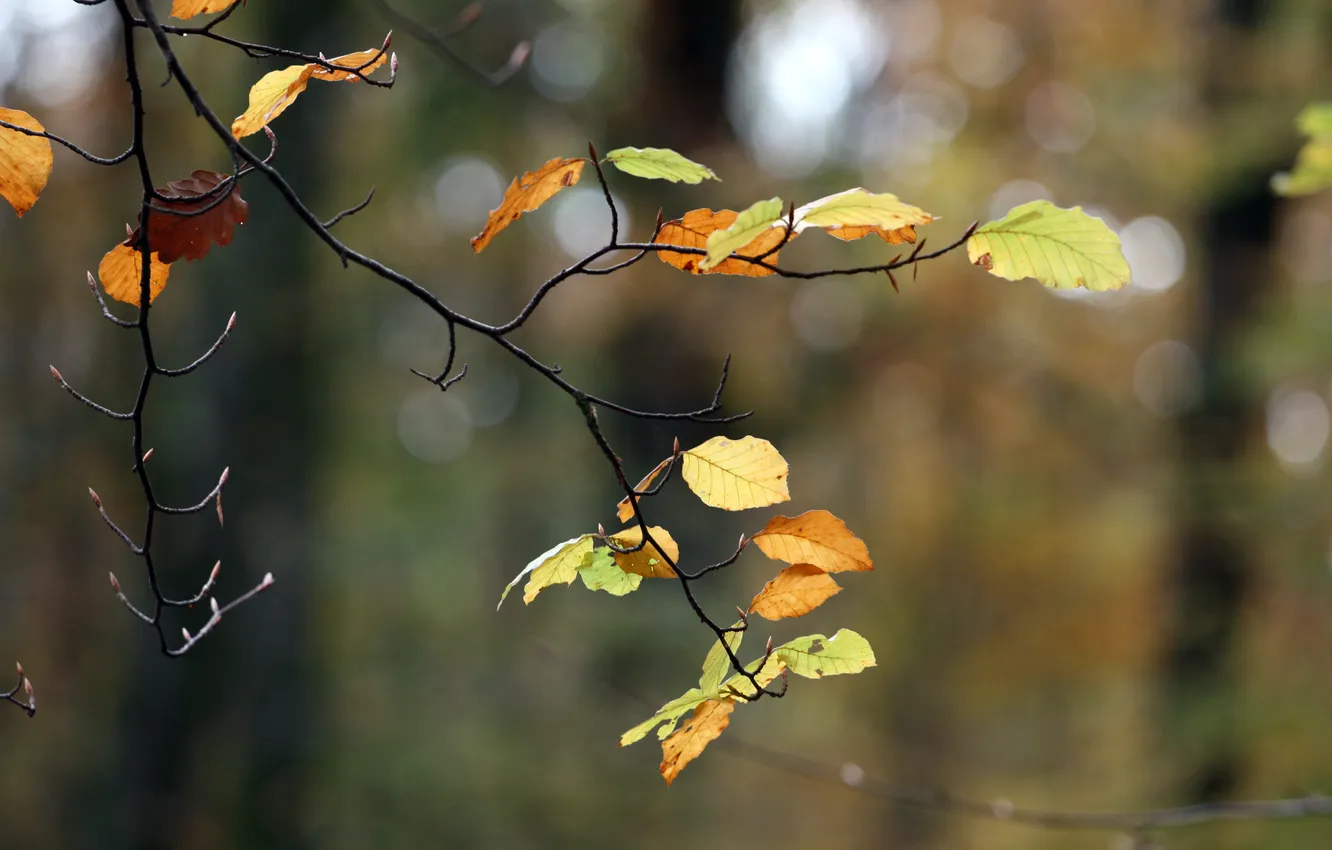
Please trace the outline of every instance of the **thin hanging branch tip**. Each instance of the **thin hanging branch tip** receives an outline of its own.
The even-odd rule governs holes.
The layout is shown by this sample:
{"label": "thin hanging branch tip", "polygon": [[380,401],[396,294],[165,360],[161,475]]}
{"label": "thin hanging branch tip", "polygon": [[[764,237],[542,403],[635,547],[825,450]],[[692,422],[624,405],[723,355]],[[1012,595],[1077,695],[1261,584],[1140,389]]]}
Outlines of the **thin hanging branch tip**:
{"label": "thin hanging branch tip", "polygon": [[108,573],[111,586],[114,592],[118,594],[122,593],[121,586],[114,572],[110,572]]}
{"label": "thin hanging branch tip", "polygon": [[59,384],[64,385],[64,380],[61,374],[54,365],[49,366],[50,372],[54,380]]}
{"label": "thin hanging branch tip", "polygon": [[99,496],[90,486],[88,492],[95,507],[102,508],[102,502]]}

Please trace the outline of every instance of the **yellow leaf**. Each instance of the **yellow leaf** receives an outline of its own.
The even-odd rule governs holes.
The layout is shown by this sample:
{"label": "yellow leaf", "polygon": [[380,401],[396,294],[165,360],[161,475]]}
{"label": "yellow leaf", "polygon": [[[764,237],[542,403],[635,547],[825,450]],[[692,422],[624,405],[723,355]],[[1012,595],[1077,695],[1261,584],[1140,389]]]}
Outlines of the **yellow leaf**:
{"label": "yellow leaf", "polygon": [[[0,128],[0,195],[8,201],[20,218],[35,204],[50,175],[53,160],[50,140],[45,138],[32,136],[5,128]],[[20,110],[0,108],[0,120],[30,130],[44,132],[44,127],[29,114]]]}
{"label": "yellow leaf", "polygon": [[809,678],[822,678],[829,675],[854,674],[876,665],[876,658],[867,640],[850,629],[841,629],[831,639],[821,635],[810,635],[787,642],[773,651],[773,656],[781,661],[792,673]]}
{"label": "yellow leaf", "polygon": [[[934,217],[920,208],[904,203],[891,193],[874,194],[862,188],[855,188],[814,201],[797,209],[795,215],[795,228],[799,233],[809,227],[823,228],[843,239],[855,239],[876,231],[888,242],[914,241],[914,227],[931,222]],[[893,238],[887,235],[911,227],[911,239]]]}
{"label": "yellow leaf", "polygon": [[663,760],[660,767],[661,773],[669,786],[686,765],[700,755],[709,743],[719,737],[729,724],[735,704],[729,700],[709,700],[697,706],[693,715],[682,727],[663,742]]}
{"label": "yellow leaf", "polygon": [[796,564],[783,570],[755,596],[749,609],[749,613],[756,613],[770,620],[799,617],[813,610],[843,589],[820,568],[811,564]]}
{"label": "yellow leaf", "polygon": [[[774,653],[759,671],[759,666],[763,661],[762,657],[745,665],[745,669],[749,672],[755,673],[755,679],[761,688],[765,688],[786,670],[786,663]],[[755,694],[753,686],[745,675],[736,673],[725,680],[718,690],[724,698],[733,699],[738,699],[738,697],[726,695],[736,692],[752,698]]]}
{"label": "yellow leaf", "polygon": [[738,621],[732,625],[733,631],[725,631],[723,639],[716,642],[710,649],[705,658],[699,683],[699,689],[709,698],[719,698],[721,683],[727,678],[727,674],[732,668],[732,663],[725,647],[729,646],[732,654],[738,650],[744,637],[744,631],[740,630],[745,621]]}
{"label": "yellow leaf", "polygon": [[331,71],[319,65],[312,65],[312,78],[329,82],[356,81],[381,67],[388,61],[389,55],[385,48],[377,48],[340,56],[327,61],[332,65],[341,68],[354,69],[350,71]]}
{"label": "yellow leaf", "polygon": [[697,688],[692,688],[684,694],[663,705],[653,716],[623,733],[618,745],[622,747],[630,745],[644,738],[648,732],[662,724],[666,724],[658,731],[659,740],[667,737],[674,729],[679,718],[707,699],[703,692]]}
{"label": "yellow leaf", "polygon": [[1066,289],[1083,287],[1097,292],[1118,289],[1130,283],[1130,266],[1122,254],[1121,239],[1100,219],[1089,215],[1080,208],[1062,209],[1045,200],[1036,200],[1013,208],[1001,220],[989,222],[977,229],[967,241],[968,259],[996,276],[1011,280],[1033,277],[1049,288]]}
{"label": "yellow leaf", "polygon": [[812,510],[795,517],[776,516],[758,533],[753,536],[753,542],[770,558],[793,564],[812,564],[829,573],[848,571],[867,571],[873,568],[866,545],[850,531],[840,519],[825,510]]}
{"label": "yellow leaf", "polygon": [[224,11],[233,4],[236,0],[173,0],[171,16],[183,20],[189,19],[202,14],[216,13]]}
{"label": "yellow leaf", "polygon": [[554,546],[534,559],[504,588],[497,610],[513,587],[525,576],[531,575],[524,589],[524,602],[529,605],[543,588],[556,583],[570,584],[576,577],[585,557],[593,552],[594,543],[592,535],[585,534]]}
{"label": "yellow leaf", "polygon": [[251,88],[249,95],[249,105],[246,111],[232,123],[232,135],[238,139],[260,131],[290,105],[299,94],[304,91],[316,66],[307,64],[289,66],[284,69],[266,74]]}
{"label": "yellow leaf", "polygon": [[548,161],[538,170],[525,173],[521,179],[513,179],[499,206],[491,212],[483,231],[471,240],[471,245],[475,253],[480,253],[497,234],[519,218],[523,213],[534,211],[546,201],[564,188],[576,184],[586,163],[583,159],[554,158]]}
{"label": "yellow leaf", "polygon": [[[671,461],[670,457],[661,462],[655,467],[636,485],[635,490],[640,492],[651,486],[656,477],[662,472]],[[617,505],[617,516],[622,523],[627,522],[633,517],[633,508],[627,495]]]}
{"label": "yellow leaf", "polygon": [[[105,290],[113,299],[136,306],[140,304],[142,264],[140,251],[124,244],[119,244],[106,254],[99,265],[98,276]],[[150,261],[150,304],[166,285],[171,265],[160,262],[158,254],[152,253]]]}
{"label": "yellow leaf", "polygon": [[741,250],[763,235],[766,230],[778,224],[782,213],[782,201],[778,196],[770,199],[756,202],[738,214],[735,220],[729,227],[715,231],[708,236],[706,244],[707,253],[701,265],[702,270],[714,268],[731,254]]}
{"label": "yellow leaf", "polygon": [[[736,221],[738,214],[731,210],[720,210],[714,213],[711,209],[704,208],[688,212],[682,218],[666,223],[655,238],[657,243],[705,250],[710,235],[719,230],[727,229]],[[688,254],[670,251],[658,251],[658,257],[661,261],[693,274],[725,274],[749,276],[765,276],[776,274],[772,270],[735,258],[725,259],[715,266],[705,269],[701,267],[705,258],[703,254]],[[760,257],[781,244],[784,237],[784,229],[778,226],[763,231],[750,243],[735,251],[739,256]],[[778,261],[779,251],[766,256],[764,262],[775,265]]]}
{"label": "yellow leaf", "polygon": [[788,464],[767,440],[748,436],[735,440],[718,436],[682,454],[682,476],[688,485],[705,504],[727,510],[741,510],[769,505],[790,500],[787,484]]}
{"label": "yellow leaf", "polygon": [[[671,578],[677,576],[670,563],[678,563],[679,553],[678,546],[666,530],[659,527],[649,527],[651,538],[662,548],[658,549],[650,544],[635,552],[626,554],[612,551],[615,562],[626,572],[649,578]],[[630,548],[637,545],[642,539],[642,531],[639,525],[624,529],[609,538],[620,548]],[[663,552],[670,559],[669,564],[663,556]]]}

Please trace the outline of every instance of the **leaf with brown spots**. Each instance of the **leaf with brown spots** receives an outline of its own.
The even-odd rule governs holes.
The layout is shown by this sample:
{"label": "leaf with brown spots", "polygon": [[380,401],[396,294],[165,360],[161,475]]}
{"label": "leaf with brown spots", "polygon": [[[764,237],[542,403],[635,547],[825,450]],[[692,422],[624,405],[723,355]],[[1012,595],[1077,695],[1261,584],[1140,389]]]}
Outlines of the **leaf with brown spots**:
{"label": "leaf with brown spots", "polygon": [[[106,254],[99,265],[98,276],[105,290],[113,299],[137,306],[140,302],[142,266],[142,253],[126,244],[119,244]],[[160,261],[155,252],[150,258],[150,304],[166,285],[171,265]]]}
{"label": "leaf with brown spots", "polygon": [[776,516],[758,533],[754,535],[753,542],[770,558],[793,564],[812,564],[829,573],[847,571],[868,571],[874,567],[866,545],[850,531],[842,521],[830,512],[822,510],[812,510],[794,517]]}
{"label": "leaf with brown spots", "polygon": [[[678,563],[680,549],[666,529],[654,526],[649,528],[651,537],[661,548],[647,544],[643,548],[631,553],[612,552],[615,562],[626,572],[650,578],[671,578],[677,575],[663,556],[663,552],[673,562]],[[609,538],[620,548],[631,548],[638,545],[642,540],[642,530],[638,525],[624,529]]]}
{"label": "leaf with brown spots", "polygon": [[[709,236],[714,232],[727,229],[735,223],[739,213],[726,209],[715,211],[705,208],[688,212],[683,217],[664,224],[656,238],[657,243],[689,248],[706,249]],[[727,274],[749,276],[766,276],[774,274],[772,270],[732,257],[721,261],[718,265],[705,270],[700,267],[707,255],[662,250],[657,252],[658,259],[679,269],[695,274]],[[758,257],[782,244],[786,229],[779,225],[767,230],[734,253],[741,256]],[[765,263],[776,265],[780,251],[775,251],[764,258]]]}
{"label": "leaf with brown spots", "polygon": [[524,213],[534,211],[564,188],[577,184],[587,160],[578,159],[554,158],[548,161],[540,168],[512,181],[498,207],[490,213],[487,223],[481,232],[470,241],[475,254],[483,251],[497,234],[519,218]]}
{"label": "leaf with brown spots", "polygon": [[[35,204],[51,173],[53,158],[50,140],[42,137],[32,136],[6,128],[0,128],[0,197],[5,197],[20,218]],[[44,132],[44,127],[32,116],[20,110],[0,108],[0,120],[29,130]]]}
{"label": "leaf with brown spots", "polygon": [[756,595],[751,603],[749,611],[770,620],[799,617],[812,611],[828,599],[840,592],[842,588],[822,569],[812,564],[796,564],[783,570]]}
{"label": "leaf with brown spots", "polygon": [[150,213],[148,231],[149,245],[162,262],[171,263],[178,259],[197,260],[205,256],[214,244],[225,247],[232,241],[236,227],[244,224],[248,218],[248,203],[241,198],[238,183],[234,182],[224,198],[219,201],[218,189],[229,176],[206,170],[195,170],[189,178],[171,182],[156,191],[171,200],[157,202],[157,206],[172,210],[169,214],[155,209]]}
{"label": "leaf with brown spots", "polygon": [[728,727],[735,704],[730,700],[709,700],[698,705],[693,714],[680,728],[663,741],[663,760],[659,770],[669,786],[686,765],[699,756],[711,741],[715,740]]}

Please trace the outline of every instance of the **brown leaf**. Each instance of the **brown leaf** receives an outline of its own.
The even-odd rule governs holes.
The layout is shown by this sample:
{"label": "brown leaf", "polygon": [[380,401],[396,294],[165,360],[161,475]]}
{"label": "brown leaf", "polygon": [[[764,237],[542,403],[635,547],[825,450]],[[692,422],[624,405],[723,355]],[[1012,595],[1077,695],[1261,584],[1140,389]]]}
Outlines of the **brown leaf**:
{"label": "brown leaf", "polygon": [[825,510],[813,510],[792,518],[779,515],[773,518],[762,531],[754,535],[753,541],[768,557],[794,564],[812,564],[830,573],[844,571],[867,571],[873,568],[866,545],[851,532],[841,520]]}
{"label": "brown leaf", "polygon": [[916,243],[916,230],[914,225],[908,225],[892,230],[870,225],[856,225],[837,228],[829,228],[825,231],[835,237],[844,241],[853,241],[875,233],[890,244]]}
{"label": "brown leaf", "polygon": [[783,570],[753,598],[749,611],[770,620],[799,617],[813,610],[843,589],[822,569],[812,564],[796,564]]}
{"label": "brown leaf", "polygon": [[[50,175],[53,160],[50,140],[33,136],[0,127],[0,197],[5,197],[20,218],[35,204]],[[0,108],[0,119],[10,124],[39,132],[45,128],[29,114],[20,110]]]}
{"label": "brown leaf", "polygon": [[[663,552],[670,558],[670,562],[678,563],[680,549],[667,530],[652,525],[649,529],[652,539],[661,546],[660,550],[649,544],[636,552],[626,554],[612,551],[614,559],[621,569],[627,572],[650,578],[671,578],[677,575],[663,556]],[[609,538],[620,548],[630,548],[637,545],[642,539],[642,529],[638,526],[633,526],[617,533]]]}
{"label": "brown leaf", "polygon": [[[661,462],[655,467],[636,485],[635,490],[640,492],[651,486],[653,482],[671,461],[670,457]],[[628,495],[617,504],[617,516],[622,523],[627,522],[633,517],[633,510]]]}
{"label": "brown leaf", "polygon": [[[140,301],[142,265],[140,251],[125,244],[119,244],[106,254],[99,265],[98,276],[106,293],[116,300],[138,306]],[[170,270],[170,265],[161,262],[155,252],[150,259],[150,302],[155,299],[165,286]]]}
{"label": "brown leaf", "polygon": [[[235,227],[244,224],[248,218],[248,204],[240,196],[238,183],[234,183],[224,200],[217,202],[217,196],[209,194],[226,180],[229,176],[206,170],[195,170],[190,178],[172,182],[157,191],[173,201],[158,202],[158,206],[186,213],[203,209],[208,211],[194,215],[179,215],[153,210],[149,218],[149,245],[162,262],[170,264],[178,259],[195,260],[205,257],[214,243],[224,247],[232,242]],[[204,196],[198,200],[184,200]]]}
{"label": "brown leaf", "polygon": [[519,218],[523,213],[533,211],[564,188],[577,184],[586,163],[583,159],[554,158],[548,161],[538,170],[524,173],[522,177],[511,182],[499,206],[491,212],[483,231],[471,240],[471,245],[475,253],[480,253],[497,234]]}
{"label": "brown leaf", "polygon": [[710,742],[716,739],[727,728],[735,704],[730,700],[708,700],[697,707],[692,715],[682,726],[662,742],[663,760],[659,769],[669,786],[685,766],[700,755]]}
{"label": "brown leaf", "polygon": [[[739,213],[731,210],[714,211],[705,208],[688,212],[680,219],[673,220],[663,225],[655,241],[660,244],[668,244],[683,247],[706,249],[708,236],[715,231],[729,228],[735,221]],[[767,276],[775,273],[771,270],[734,258],[726,259],[711,269],[701,270],[699,266],[705,258],[705,254],[687,254],[669,251],[657,251],[659,260],[693,274],[728,274],[748,276]],[[735,253],[744,256],[757,257],[766,253],[782,243],[786,228],[779,225],[765,232]],[[776,264],[779,252],[774,252],[763,259],[765,263]],[[791,233],[792,240],[798,234]]]}

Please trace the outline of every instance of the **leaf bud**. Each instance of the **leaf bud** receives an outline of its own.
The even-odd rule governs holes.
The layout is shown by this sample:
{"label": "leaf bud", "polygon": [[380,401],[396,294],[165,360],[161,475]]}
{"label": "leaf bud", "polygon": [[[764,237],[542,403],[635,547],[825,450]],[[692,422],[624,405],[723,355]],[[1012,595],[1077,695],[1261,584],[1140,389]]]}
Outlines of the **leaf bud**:
{"label": "leaf bud", "polygon": [[113,572],[108,572],[109,580],[114,592],[121,593],[121,586]]}

